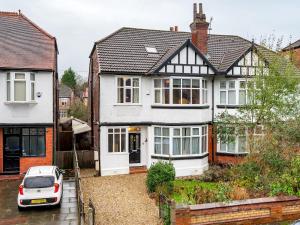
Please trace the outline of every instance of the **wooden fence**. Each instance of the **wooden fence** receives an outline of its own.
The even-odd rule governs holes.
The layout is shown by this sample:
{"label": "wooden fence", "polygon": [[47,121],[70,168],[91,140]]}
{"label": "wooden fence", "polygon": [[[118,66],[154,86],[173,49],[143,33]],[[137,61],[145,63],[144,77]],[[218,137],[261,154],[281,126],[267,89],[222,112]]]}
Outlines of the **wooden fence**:
{"label": "wooden fence", "polygon": [[[59,168],[66,169],[72,169],[73,167],[73,157],[74,151],[57,151],[56,154],[56,163]],[[94,151],[88,150],[79,150],[81,151],[77,151],[77,155],[79,167],[82,168],[94,168]]]}

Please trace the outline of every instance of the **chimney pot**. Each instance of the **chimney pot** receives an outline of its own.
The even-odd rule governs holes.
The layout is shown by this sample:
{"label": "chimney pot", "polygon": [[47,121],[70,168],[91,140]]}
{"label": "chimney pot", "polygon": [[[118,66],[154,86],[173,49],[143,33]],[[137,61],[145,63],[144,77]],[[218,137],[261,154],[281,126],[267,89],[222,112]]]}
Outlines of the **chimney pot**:
{"label": "chimney pot", "polygon": [[173,27],[172,27],[170,27],[170,31],[172,31],[173,33],[174,29]]}
{"label": "chimney pot", "polygon": [[178,26],[175,26],[175,32],[178,32]]}

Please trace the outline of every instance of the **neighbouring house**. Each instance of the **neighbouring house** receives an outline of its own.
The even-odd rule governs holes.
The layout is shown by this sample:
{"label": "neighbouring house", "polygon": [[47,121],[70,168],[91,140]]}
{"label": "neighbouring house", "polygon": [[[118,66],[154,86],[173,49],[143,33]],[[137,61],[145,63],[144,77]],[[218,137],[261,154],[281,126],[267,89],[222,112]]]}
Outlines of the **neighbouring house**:
{"label": "neighbouring house", "polygon": [[58,52],[56,39],[36,24],[29,19],[20,12],[0,12],[0,91],[0,174],[25,173],[30,166],[45,165],[52,165],[54,162],[54,154],[56,150],[57,138],[56,134],[57,124],[57,81],[58,77],[57,72],[57,56]]}
{"label": "neighbouring house", "polygon": [[82,93],[81,96],[83,102],[85,106],[88,106],[88,99],[89,91],[87,86]]}
{"label": "neighbouring house", "polygon": [[59,87],[59,117],[61,118],[65,118],[69,117],[68,113],[71,105],[74,99],[74,94],[73,90],[69,87],[63,84],[60,84]]}
{"label": "neighbouring house", "polygon": [[[127,174],[134,168],[138,166],[148,168],[159,160],[171,161],[175,167],[177,176],[184,176],[200,174],[209,167],[209,161],[220,163],[235,162],[239,157],[246,155],[246,134],[242,133],[229,143],[225,141],[217,142],[212,130],[215,117],[226,109],[231,113],[235,113],[240,106],[247,103],[247,97],[246,78],[254,75],[260,65],[264,66],[266,62],[258,57],[258,51],[262,53],[267,50],[256,44],[238,36],[230,35],[208,34],[209,24],[202,10],[202,4],[194,4],[193,20],[190,26],[191,32],[179,32],[177,26],[171,27],[169,31],[132,28],[124,27],[95,43],[90,55],[89,92],[89,105],[90,115],[89,122],[92,129],[92,144],[95,152],[96,168],[102,175]],[[257,135],[261,134],[258,128]]]}
{"label": "neighbouring house", "polygon": [[298,68],[300,68],[300,39],[282,49],[283,54],[285,54],[289,59],[293,61]]}

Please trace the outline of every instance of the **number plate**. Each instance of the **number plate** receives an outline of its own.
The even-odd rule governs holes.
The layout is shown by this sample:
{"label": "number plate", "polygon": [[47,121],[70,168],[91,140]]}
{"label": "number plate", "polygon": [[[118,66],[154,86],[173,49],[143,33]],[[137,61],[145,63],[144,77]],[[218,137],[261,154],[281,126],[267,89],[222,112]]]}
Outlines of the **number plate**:
{"label": "number plate", "polygon": [[33,199],[35,200],[31,200],[31,204],[39,204],[46,203],[46,199]]}

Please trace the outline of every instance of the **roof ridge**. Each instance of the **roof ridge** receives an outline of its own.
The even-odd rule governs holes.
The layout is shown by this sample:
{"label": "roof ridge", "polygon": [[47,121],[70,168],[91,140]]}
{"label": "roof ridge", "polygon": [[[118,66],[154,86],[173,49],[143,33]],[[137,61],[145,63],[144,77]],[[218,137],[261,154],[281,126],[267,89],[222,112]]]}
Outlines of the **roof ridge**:
{"label": "roof ridge", "polygon": [[95,44],[97,44],[104,41],[113,36],[125,28],[127,27],[122,27],[118,29],[112,33],[108,35],[103,38],[98,40],[98,41],[95,42]]}
{"label": "roof ridge", "polygon": [[0,11],[0,16],[19,16],[19,13],[18,12],[6,11]]}
{"label": "roof ridge", "polygon": [[21,12],[17,15],[19,15],[28,22],[39,31],[47,36],[51,39],[55,39],[55,37],[51,35],[35,23],[27,17],[22,13]]}

